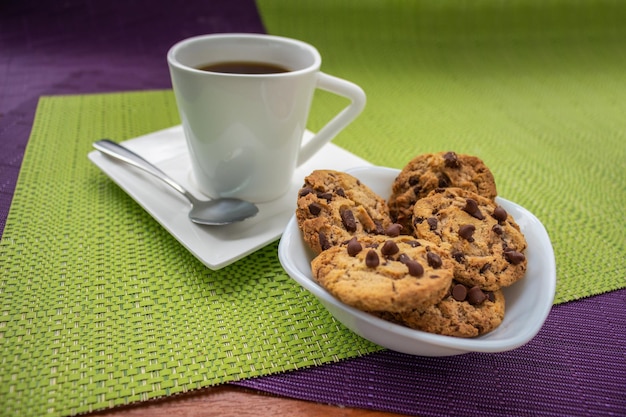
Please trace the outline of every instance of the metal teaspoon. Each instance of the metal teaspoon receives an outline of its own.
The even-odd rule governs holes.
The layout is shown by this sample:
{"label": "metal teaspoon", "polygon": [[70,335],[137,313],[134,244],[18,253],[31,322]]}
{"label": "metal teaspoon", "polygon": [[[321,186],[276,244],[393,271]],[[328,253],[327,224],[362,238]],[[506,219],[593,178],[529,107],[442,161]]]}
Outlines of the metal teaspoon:
{"label": "metal teaspoon", "polygon": [[158,168],[127,148],[119,144],[108,139],[102,139],[93,143],[94,148],[109,156],[139,168],[163,181],[188,199],[192,206],[189,215],[190,220],[195,223],[205,225],[224,225],[243,220],[258,214],[258,207],[252,203],[234,198],[220,198],[207,201],[201,201],[197,199]]}

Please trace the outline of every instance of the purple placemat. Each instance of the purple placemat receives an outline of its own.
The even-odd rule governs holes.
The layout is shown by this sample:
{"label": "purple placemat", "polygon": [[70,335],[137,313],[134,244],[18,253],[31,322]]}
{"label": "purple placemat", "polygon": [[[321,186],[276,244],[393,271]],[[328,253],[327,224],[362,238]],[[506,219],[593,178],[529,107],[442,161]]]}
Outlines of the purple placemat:
{"label": "purple placemat", "polygon": [[540,333],[528,344],[513,351],[496,354],[469,354],[444,358],[417,357],[390,351],[386,351],[343,362],[276,376],[240,381],[238,385],[307,400],[423,416],[607,416],[626,415],[626,289],[603,295],[555,306]]}
{"label": "purple placemat", "polygon": [[[340,363],[274,376],[242,381],[240,385],[288,396],[322,402],[422,415],[626,415],[626,289],[555,307],[539,335],[526,346],[504,354],[471,354],[448,358],[419,358],[392,352],[384,352]],[[0,234],[4,228],[39,96],[170,88],[164,52],[177,40],[197,34],[213,32],[264,32],[253,0],[187,1],[182,7],[176,3],[145,0],[100,2],[71,0],[62,2],[22,1],[0,2]]]}

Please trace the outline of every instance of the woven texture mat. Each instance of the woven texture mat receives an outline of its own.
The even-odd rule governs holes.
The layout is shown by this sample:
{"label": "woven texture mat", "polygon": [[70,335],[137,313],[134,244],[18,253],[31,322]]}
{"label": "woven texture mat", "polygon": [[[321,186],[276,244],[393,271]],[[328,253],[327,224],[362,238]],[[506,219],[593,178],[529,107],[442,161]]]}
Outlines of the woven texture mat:
{"label": "woven texture mat", "polygon": [[[179,123],[171,91],[151,92],[42,98],[0,247],[0,383],[1,415],[66,415],[127,403],[249,377],[267,375],[370,353],[380,349],[338,326],[317,302],[286,277],[277,260],[275,243],[219,272],[207,270],[86,158],[93,140],[104,136],[124,140]],[[481,1],[472,9],[400,2],[311,0],[258,2],[270,33],[297,37],[317,45],[324,58],[323,70],[359,83],[369,96],[366,112],[334,141],[375,164],[400,167],[417,153],[446,150],[477,154],[493,169],[501,195],[526,207],[541,219],[551,236],[557,259],[557,303],[626,287],[625,250],[626,163],[626,74],[624,8],[610,3],[581,3],[569,8],[566,2],[514,2],[503,9],[495,2]],[[344,104],[335,97],[321,93],[316,99],[310,127],[315,130]],[[504,360],[505,356],[492,355],[488,361]]]}
{"label": "woven texture mat", "polygon": [[[264,0],[257,2],[268,33],[308,40],[321,51],[323,71],[351,80],[363,87],[369,97],[367,107],[356,123],[334,141],[377,165],[401,167],[418,153],[450,150],[480,156],[494,172],[499,194],[528,208],[544,223],[553,243],[557,260],[557,303],[626,286],[625,250],[626,246],[626,122],[626,4],[610,2],[581,2],[530,0],[516,1],[441,2],[320,0],[288,1]],[[314,114],[314,121],[321,122],[334,113],[330,105]]]}
{"label": "woven texture mat", "polygon": [[72,414],[181,392],[244,378],[291,370],[360,355],[381,349],[343,328],[306,292],[287,276],[277,259],[277,242],[218,272],[207,269],[86,158],[95,138],[127,139],[179,123],[172,91],[41,98],[0,249],[0,339],[2,354],[0,365],[0,415]]}
{"label": "woven texture mat", "polygon": [[555,306],[541,331],[530,343],[512,351],[495,354],[475,353],[443,358],[412,356],[391,351],[385,351],[346,361],[278,375],[239,381],[238,385],[307,400],[426,417],[573,416],[624,416],[626,409],[626,314],[626,290],[622,289],[604,295]]}

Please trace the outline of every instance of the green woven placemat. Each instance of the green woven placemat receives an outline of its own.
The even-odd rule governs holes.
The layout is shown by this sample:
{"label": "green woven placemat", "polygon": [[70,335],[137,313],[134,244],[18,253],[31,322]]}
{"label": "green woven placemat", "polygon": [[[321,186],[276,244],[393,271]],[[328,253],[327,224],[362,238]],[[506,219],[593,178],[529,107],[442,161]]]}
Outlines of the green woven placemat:
{"label": "green woven placemat", "polygon": [[[499,194],[526,207],[545,224],[557,255],[557,303],[626,287],[626,2],[606,1],[528,0],[428,1],[396,0],[261,0],[257,1],[268,33],[298,38],[316,45],[323,57],[322,70],[355,82],[365,89],[369,100],[363,115],[334,141],[375,164],[399,168],[418,153],[452,150],[480,156],[495,173]],[[322,94],[312,120],[319,126],[342,104]]]}
{"label": "green woven placemat", "polygon": [[354,335],[337,322],[308,294],[287,276],[278,262],[276,242],[219,272],[207,269],[86,158],[94,139],[108,137],[123,140],[179,123],[172,92],[168,91],[41,98],[0,249],[0,415],[68,415],[176,393],[239,379],[301,368],[376,351],[378,347]]}

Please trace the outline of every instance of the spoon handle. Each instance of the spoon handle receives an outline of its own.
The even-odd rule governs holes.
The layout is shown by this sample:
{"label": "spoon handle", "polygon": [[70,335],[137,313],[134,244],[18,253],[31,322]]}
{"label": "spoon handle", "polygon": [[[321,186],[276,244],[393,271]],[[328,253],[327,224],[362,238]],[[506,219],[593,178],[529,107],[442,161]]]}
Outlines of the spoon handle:
{"label": "spoon handle", "polygon": [[108,139],[102,139],[93,143],[94,148],[103,153],[114,158],[139,168],[161,180],[186,197],[189,201],[194,202],[194,197],[189,194],[182,186],[177,183],[161,170],[143,158],[129,149],[115,142]]}

